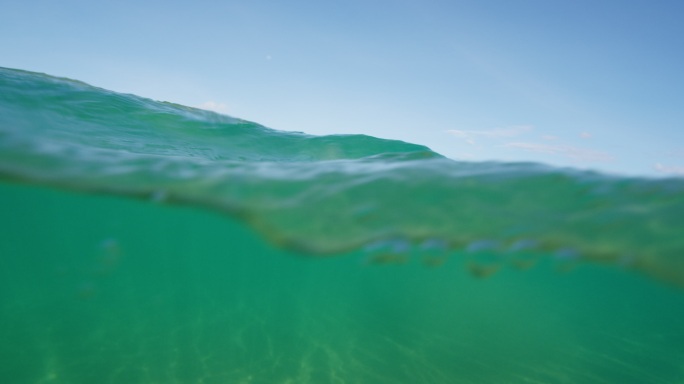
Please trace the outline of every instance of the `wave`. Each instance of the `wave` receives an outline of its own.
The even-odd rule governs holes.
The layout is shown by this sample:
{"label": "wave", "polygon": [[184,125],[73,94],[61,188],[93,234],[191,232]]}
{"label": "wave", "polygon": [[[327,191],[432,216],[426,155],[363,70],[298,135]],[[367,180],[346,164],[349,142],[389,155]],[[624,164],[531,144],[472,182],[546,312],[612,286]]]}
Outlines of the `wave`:
{"label": "wave", "polygon": [[486,276],[504,265],[525,267],[544,257],[569,265],[584,262],[600,263],[640,271],[667,282],[684,285],[684,179],[655,179],[619,176],[527,163],[473,163],[450,160],[423,146],[362,135],[317,136],[269,129],[259,124],[203,110],[105,90],[78,81],[14,69],[0,68],[0,177],[7,180],[80,191],[137,197],[159,203],[184,204],[220,211],[239,218],[277,246],[312,255],[338,254],[363,249],[374,263],[395,263],[419,256],[427,265],[437,265],[452,257],[463,257],[475,275]]}

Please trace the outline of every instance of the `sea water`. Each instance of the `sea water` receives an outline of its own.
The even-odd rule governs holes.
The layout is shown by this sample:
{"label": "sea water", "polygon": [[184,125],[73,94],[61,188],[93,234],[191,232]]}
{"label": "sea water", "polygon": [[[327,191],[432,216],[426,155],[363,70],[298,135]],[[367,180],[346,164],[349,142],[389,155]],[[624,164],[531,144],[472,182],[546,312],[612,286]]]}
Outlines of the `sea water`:
{"label": "sea water", "polygon": [[16,70],[0,69],[0,305],[0,383],[684,383],[684,235],[684,182],[680,179],[629,178],[528,164],[462,163],[446,159],[422,146],[358,135],[316,136],[272,130],[250,122],[195,109],[107,91],[75,81]]}

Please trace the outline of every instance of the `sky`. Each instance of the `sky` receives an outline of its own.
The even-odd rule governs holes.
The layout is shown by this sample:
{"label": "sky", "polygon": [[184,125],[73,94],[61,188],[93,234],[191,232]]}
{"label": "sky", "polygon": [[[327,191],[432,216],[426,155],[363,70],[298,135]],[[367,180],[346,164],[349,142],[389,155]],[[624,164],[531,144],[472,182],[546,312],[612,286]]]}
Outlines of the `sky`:
{"label": "sky", "polygon": [[80,80],[102,88],[216,111],[277,129],[315,134],[364,134],[422,144],[448,157],[464,161],[531,161],[623,175],[684,177],[684,0],[460,0],[236,1],[86,1],[0,0],[0,66],[39,72]]}

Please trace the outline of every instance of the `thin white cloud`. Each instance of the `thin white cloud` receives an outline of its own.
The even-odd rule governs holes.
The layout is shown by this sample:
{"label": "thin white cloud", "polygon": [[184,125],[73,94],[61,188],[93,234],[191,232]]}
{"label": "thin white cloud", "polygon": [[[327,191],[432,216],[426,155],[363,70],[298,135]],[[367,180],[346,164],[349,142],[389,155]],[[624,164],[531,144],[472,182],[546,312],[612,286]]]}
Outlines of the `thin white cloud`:
{"label": "thin white cloud", "polygon": [[584,139],[588,139],[592,137],[593,135],[591,133],[584,131],[586,132],[582,132],[579,134],[580,138]]}
{"label": "thin white cloud", "polygon": [[568,145],[551,145],[542,143],[520,142],[512,142],[504,144],[505,147],[515,148],[537,153],[562,156],[578,161],[593,162],[601,162],[614,160],[612,156],[604,152],[581,148]]}
{"label": "thin white cloud", "polygon": [[667,166],[660,163],[656,163],[653,167],[654,170],[660,173],[675,175],[680,175],[684,176],[684,167],[676,166]]}
{"label": "thin white cloud", "polygon": [[521,135],[534,129],[532,126],[522,125],[520,126],[515,126],[503,128],[499,128],[490,130],[459,130],[455,129],[447,130],[446,132],[458,138],[461,138],[469,144],[473,145],[476,143],[476,139],[483,138],[494,139],[509,138]]}
{"label": "thin white cloud", "polygon": [[198,106],[198,108],[206,110],[208,110],[221,113],[226,113],[230,110],[226,104],[213,101],[208,101]]}

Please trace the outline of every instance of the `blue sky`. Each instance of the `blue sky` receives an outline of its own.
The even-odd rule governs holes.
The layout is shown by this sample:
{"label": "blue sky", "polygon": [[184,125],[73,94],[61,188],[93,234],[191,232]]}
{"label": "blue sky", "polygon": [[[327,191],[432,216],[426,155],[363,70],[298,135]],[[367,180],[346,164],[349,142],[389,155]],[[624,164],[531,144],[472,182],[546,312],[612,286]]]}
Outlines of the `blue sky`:
{"label": "blue sky", "polygon": [[360,133],[423,144],[453,159],[472,161],[532,161],[632,175],[665,176],[684,173],[684,1],[584,0],[434,1],[430,0],[300,1],[31,1],[0,0],[0,66],[30,70],[77,79],[108,89],[214,110],[274,128],[315,134]]}

